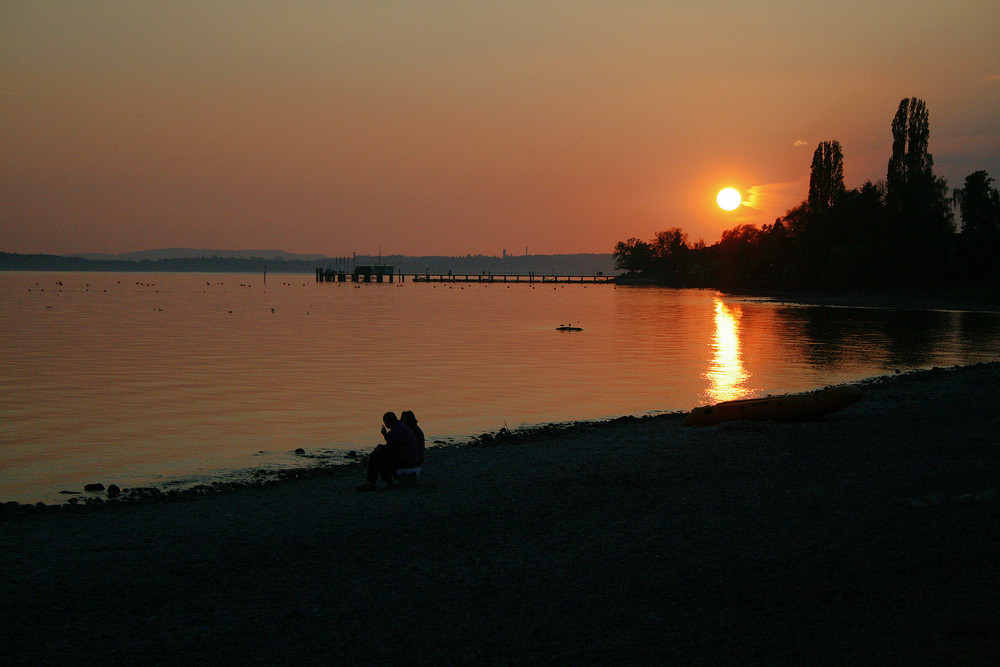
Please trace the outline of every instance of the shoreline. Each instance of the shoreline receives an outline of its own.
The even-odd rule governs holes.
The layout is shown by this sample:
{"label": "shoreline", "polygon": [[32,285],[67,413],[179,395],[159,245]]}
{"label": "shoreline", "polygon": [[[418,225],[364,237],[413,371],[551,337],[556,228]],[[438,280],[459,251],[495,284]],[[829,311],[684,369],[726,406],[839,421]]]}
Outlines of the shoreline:
{"label": "shoreline", "polygon": [[99,661],[105,664],[172,664],[202,661],[223,664],[685,664],[992,664],[1000,653],[996,548],[1000,540],[1000,362],[871,378],[862,385],[866,398],[828,417],[802,423],[734,422],[701,428],[681,427],[681,413],[548,428],[510,441],[494,438],[431,450],[417,488],[357,494],[361,468],[344,468],[326,475],[208,495],[87,509],[3,513],[0,534],[0,650],[9,664],[48,664]]}
{"label": "shoreline", "polygon": [[781,304],[786,303],[800,305],[899,310],[930,310],[995,313],[1000,312],[1000,294],[981,288],[913,291],[898,291],[894,290],[878,291],[819,292],[774,290],[768,291],[743,290],[721,291],[734,297],[768,301]]}
{"label": "shoreline", "polygon": [[[345,470],[355,470],[362,476],[367,462],[367,450],[350,450],[339,456],[312,456],[302,453],[305,458],[314,458],[323,462],[294,467],[248,470],[233,470],[220,473],[220,477],[239,476],[239,481],[220,479],[203,483],[151,485],[126,488],[113,483],[100,483],[101,489],[66,492],[66,501],[61,503],[0,501],[0,516],[20,514],[30,515],[42,512],[62,511],[71,512],[97,510],[125,505],[168,502],[263,488],[305,480],[342,475]],[[640,416],[626,415],[587,420],[556,422],[524,426],[511,430],[506,428],[482,433],[460,440],[435,440],[429,451],[439,452],[470,447],[487,447],[528,443],[534,440],[559,436],[568,437],[581,433],[586,434],[609,427],[647,422],[681,422],[691,411],[685,410]],[[964,369],[994,365],[1000,368],[1000,362],[966,366],[913,370],[865,378],[851,383],[864,389],[894,384],[943,372],[958,372]]]}
{"label": "shoreline", "polygon": [[[306,459],[317,459],[324,462],[298,467],[247,470],[241,469],[220,472],[219,477],[232,476],[240,477],[240,481],[217,480],[208,482],[187,484],[170,481],[162,485],[139,486],[127,488],[114,483],[99,483],[100,489],[77,491],[65,491],[66,501],[61,503],[5,501],[0,500],[0,517],[19,513],[27,515],[49,512],[99,511],[120,506],[173,501],[269,487],[303,480],[341,475],[346,470],[356,470],[359,476],[363,476],[369,450],[349,450],[338,456],[321,456],[301,455]],[[485,432],[460,439],[435,440],[427,451],[437,452],[470,447],[487,447],[528,443],[535,439],[569,435],[618,424],[655,420],[681,421],[690,411],[675,411],[641,416],[626,415],[588,420],[553,422]]]}
{"label": "shoreline", "polygon": [[841,291],[775,288],[768,289],[710,286],[675,286],[642,279],[626,278],[615,283],[615,286],[641,288],[692,289],[716,291],[734,298],[802,305],[899,310],[933,310],[1000,313],[1000,291],[981,286],[961,287],[948,287],[936,289],[917,289],[849,290]]}

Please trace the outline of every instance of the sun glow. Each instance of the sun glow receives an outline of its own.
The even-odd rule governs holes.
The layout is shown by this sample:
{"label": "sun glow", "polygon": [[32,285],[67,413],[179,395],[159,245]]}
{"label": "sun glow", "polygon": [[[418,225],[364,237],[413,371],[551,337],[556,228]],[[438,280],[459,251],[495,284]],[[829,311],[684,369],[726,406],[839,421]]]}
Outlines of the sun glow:
{"label": "sun glow", "polygon": [[729,211],[736,209],[740,206],[742,199],[741,194],[735,188],[725,188],[718,193],[717,198],[717,205],[724,210]]}

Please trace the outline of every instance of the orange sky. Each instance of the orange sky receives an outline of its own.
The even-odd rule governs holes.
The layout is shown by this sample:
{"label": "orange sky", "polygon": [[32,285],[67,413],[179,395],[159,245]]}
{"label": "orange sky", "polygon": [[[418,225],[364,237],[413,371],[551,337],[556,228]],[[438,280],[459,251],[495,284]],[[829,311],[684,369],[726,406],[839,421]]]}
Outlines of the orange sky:
{"label": "orange sky", "polygon": [[[844,148],[847,187],[883,178],[891,149],[890,122],[901,97],[917,96],[928,102],[935,170],[955,187],[978,168],[1000,177],[1000,3],[969,1],[803,3],[799,2],[320,2],[0,2],[0,252],[120,252],[162,247],[281,249],[301,253],[465,254],[610,252],[617,241],[677,226],[711,244],[736,223],[767,224],[806,197],[812,151],[820,141],[838,139]],[[754,204],[726,214],[714,204],[717,190],[736,186]]]}

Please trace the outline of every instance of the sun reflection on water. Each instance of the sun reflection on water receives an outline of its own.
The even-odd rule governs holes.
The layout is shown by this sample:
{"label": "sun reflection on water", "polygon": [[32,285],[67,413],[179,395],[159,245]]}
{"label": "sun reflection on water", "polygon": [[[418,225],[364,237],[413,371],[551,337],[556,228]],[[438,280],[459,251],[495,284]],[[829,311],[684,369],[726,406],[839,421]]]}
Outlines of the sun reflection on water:
{"label": "sun reflection on water", "polygon": [[714,302],[715,310],[715,332],[713,338],[714,355],[705,376],[709,381],[707,396],[714,402],[732,400],[746,397],[751,391],[744,385],[749,376],[742,364],[739,330],[739,325],[742,312],[739,304],[727,305],[717,297]]}

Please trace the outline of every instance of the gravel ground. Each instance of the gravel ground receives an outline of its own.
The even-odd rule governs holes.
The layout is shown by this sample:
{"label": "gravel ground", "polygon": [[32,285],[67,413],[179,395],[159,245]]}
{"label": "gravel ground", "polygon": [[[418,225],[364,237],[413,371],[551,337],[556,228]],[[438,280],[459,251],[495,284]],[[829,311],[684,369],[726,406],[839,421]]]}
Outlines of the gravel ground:
{"label": "gravel ground", "polygon": [[318,477],[212,495],[97,508],[0,512],[0,664],[428,664],[989,665],[1000,661],[1000,363],[901,375],[864,382],[865,400],[817,421],[802,423],[732,423],[704,428],[684,428],[679,415],[544,428],[472,444],[432,449],[418,488],[358,494],[361,468],[343,468]]}

